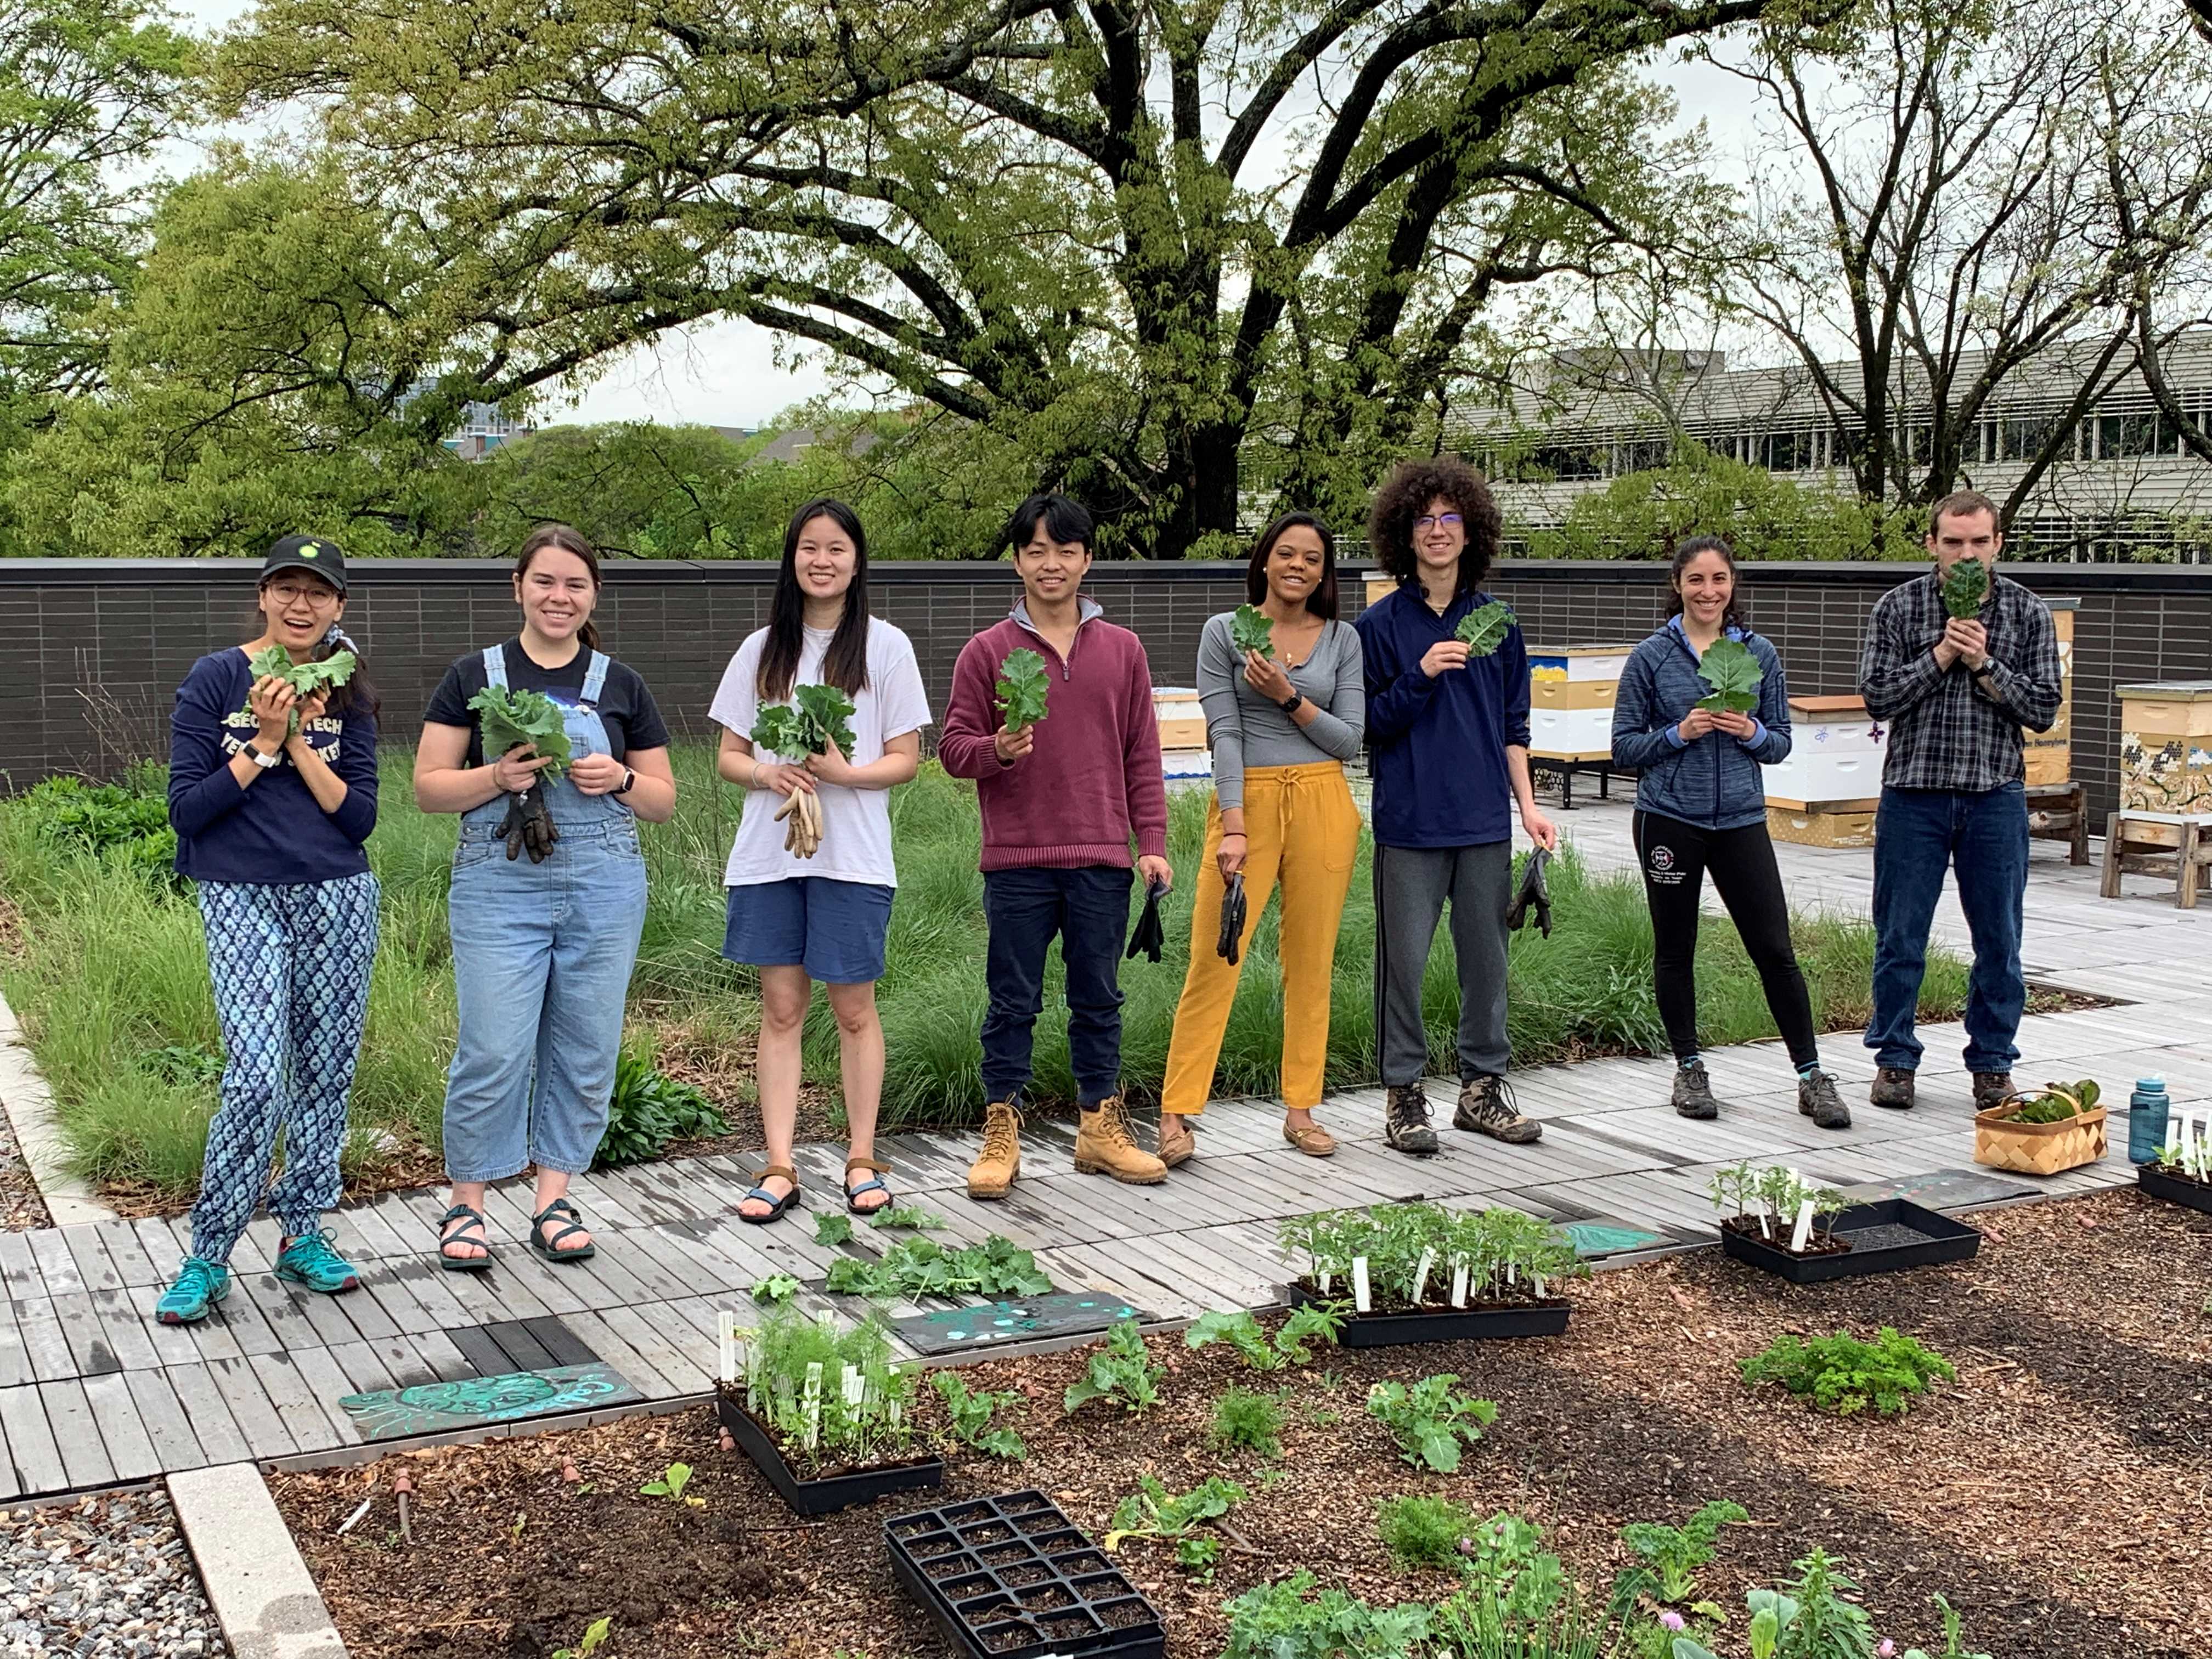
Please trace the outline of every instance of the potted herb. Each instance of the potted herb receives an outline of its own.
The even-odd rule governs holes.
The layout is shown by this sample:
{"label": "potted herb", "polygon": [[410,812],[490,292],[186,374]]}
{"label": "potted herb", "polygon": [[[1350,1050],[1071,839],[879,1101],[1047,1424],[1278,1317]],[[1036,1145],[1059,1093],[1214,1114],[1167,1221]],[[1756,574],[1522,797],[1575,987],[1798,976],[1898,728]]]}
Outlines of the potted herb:
{"label": "potted herb", "polygon": [[1079,1654],[1085,1659],[1160,1659],[1166,1645],[1160,1615],[1099,1549],[1043,1492],[1029,1489],[899,1516],[884,1523],[893,1576],[926,1611],[956,1651],[969,1659],[1041,1659],[1048,1654]]}
{"label": "potted herb", "polygon": [[2016,1093],[1996,1106],[1976,1114],[1974,1161],[1989,1166],[2023,1173],[2048,1176],[2104,1158],[2106,1149],[2106,1111],[2100,1103],[2100,1087],[2092,1079],[2067,1084],[2049,1083],[2037,1094]]}
{"label": "potted herb", "polygon": [[2138,1188],[2148,1194],[2212,1214],[2212,1121],[2203,1121],[2201,1132],[2198,1113],[2175,1113],[2170,1120],[2167,1143],[2158,1150],[2154,1161],[2138,1169]]}
{"label": "potted herb", "polygon": [[757,1328],[739,1331],[732,1315],[722,1316],[722,1380],[716,1400],[720,1421],[796,1513],[816,1516],[871,1501],[883,1493],[941,1486],[944,1467],[916,1419],[915,1370],[891,1364],[889,1328],[876,1316],[842,1331],[830,1316],[817,1320],[788,1305],[770,1306]]}
{"label": "potted herb", "polygon": [[1797,1171],[1779,1166],[1756,1169],[1747,1161],[1715,1173],[1709,1183],[1709,1198],[1720,1215],[1719,1233],[1723,1253],[1797,1283],[1810,1283],[1972,1258],[1981,1234],[1964,1224],[1899,1198],[1856,1205],[1837,1190],[1806,1182]]}
{"label": "potted herb", "polygon": [[1343,1212],[1322,1212],[1283,1222],[1279,1236],[1284,1248],[1304,1258],[1307,1268],[1285,1291],[1294,1305],[1333,1305],[1344,1316],[1341,1343],[1352,1348],[1475,1338],[1555,1335],[1565,1330],[1571,1305],[1558,1290],[1562,1280],[1587,1273],[1571,1242],[1547,1222],[1505,1207],[1455,1212],[1428,1203],[1406,1203]]}

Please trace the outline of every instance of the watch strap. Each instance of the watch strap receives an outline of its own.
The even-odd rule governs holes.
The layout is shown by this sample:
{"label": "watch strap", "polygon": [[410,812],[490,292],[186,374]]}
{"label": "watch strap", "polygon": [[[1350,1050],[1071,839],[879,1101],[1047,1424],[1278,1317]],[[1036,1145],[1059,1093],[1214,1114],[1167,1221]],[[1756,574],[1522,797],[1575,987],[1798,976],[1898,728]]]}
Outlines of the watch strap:
{"label": "watch strap", "polygon": [[622,785],[611,793],[619,797],[625,795],[630,792],[635,781],[635,774],[634,769],[626,767]]}
{"label": "watch strap", "polygon": [[1286,714],[1293,713],[1305,700],[1302,693],[1294,690],[1290,697],[1279,702],[1278,707]]}

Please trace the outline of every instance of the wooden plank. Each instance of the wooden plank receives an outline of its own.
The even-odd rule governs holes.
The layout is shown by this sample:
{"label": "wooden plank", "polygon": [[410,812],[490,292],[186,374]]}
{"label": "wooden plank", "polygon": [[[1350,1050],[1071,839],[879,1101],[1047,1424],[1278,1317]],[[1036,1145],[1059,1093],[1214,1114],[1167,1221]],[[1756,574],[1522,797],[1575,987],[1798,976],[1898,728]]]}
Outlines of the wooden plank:
{"label": "wooden plank", "polygon": [[91,1295],[77,1291],[54,1297],[53,1308],[74,1359],[76,1376],[94,1376],[118,1370],[123,1368],[109,1341]]}
{"label": "wooden plank", "polygon": [[380,1366],[392,1379],[392,1386],[400,1389],[429,1385],[441,1380],[436,1370],[422,1358],[412,1340],[402,1334],[365,1345],[373,1352]]}
{"label": "wooden plank", "polygon": [[58,1229],[44,1229],[24,1235],[48,1296],[55,1297],[81,1292],[85,1289],[82,1278]]}
{"label": "wooden plank", "polygon": [[144,1289],[97,1291],[91,1298],[114,1355],[124,1370],[153,1369],[163,1363],[137,1301],[149,1294]]}
{"label": "wooden plank", "polygon": [[354,1242],[353,1254],[356,1259],[380,1261],[412,1256],[433,1246],[411,1234],[403,1238],[382,1208],[371,1203],[344,1206],[331,1218],[334,1232],[343,1228],[341,1237],[349,1235]]}
{"label": "wooden plank", "polygon": [[483,1328],[482,1332],[509,1361],[506,1369],[515,1371],[531,1371],[551,1369],[556,1362],[521,1322],[506,1322]]}
{"label": "wooden plank", "polygon": [[94,1229],[101,1239],[125,1289],[145,1289],[165,1285],[170,1270],[147,1254],[134,1223],[118,1219],[95,1224]]}
{"label": "wooden plank", "polygon": [[252,1355],[247,1362],[295,1445],[302,1453],[323,1450],[343,1443],[337,1431],[322,1408],[292,1356],[278,1353]]}
{"label": "wooden plank", "polygon": [[560,1320],[550,1317],[526,1322],[526,1329],[547,1352],[555,1365],[569,1365],[590,1363],[599,1358],[586,1342]]}
{"label": "wooden plank", "polygon": [[94,1224],[76,1224],[55,1230],[76,1267],[82,1284],[92,1291],[124,1290],[125,1282],[115,1267]]}
{"label": "wooden plank", "polygon": [[77,1375],[77,1361],[71,1352],[59,1317],[48,1297],[38,1296],[15,1299],[13,1307],[33,1376],[38,1382],[52,1381]]}
{"label": "wooden plank", "polygon": [[330,1303],[362,1340],[370,1340],[396,1334],[398,1328],[382,1306],[368,1273],[359,1274],[360,1281],[354,1290],[331,1298]]}
{"label": "wooden plank", "polygon": [[48,1295],[30,1248],[27,1232],[0,1232],[0,1285],[3,1285],[8,1300],[17,1302]]}
{"label": "wooden plank", "polygon": [[[358,1332],[337,1304],[340,1297],[280,1280],[272,1275],[255,1278],[256,1296],[266,1310],[279,1298],[304,1319],[314,1335],[311,1346],[325,1348],[358,1339]],[[342,1294],[358,1295],[357,1291]]]}
{"label": "wooden plank", "polygon": [[162,1466],[142,1419],[125,1376],[118,1372],[84,1379],[82,1387],[107,1456],[118,1479],[141,1480],[161,1471]]}
{"label": "wooden plank", "polygon": [[70,1483],[48,1420],[42,1398],[35,1385],[0,1389],[0,1431],[4,1432],[9,1459],[20,1493],[34,1495],[62,1491]]}
{"label": "wooden plank", "polygon": [[244,1437],[253,1458],[262,1460],[288,1455],[300,1449],[264,1386],[253,1364],[253,1355],[246,1354],[234,1359],[218,1358],[207,1361],[206,1371],[239,1431]]}
{"label": "wooden plank", "polygon": [[[72,1378],[35,1385],[65,1472],[68,1486],[79,1489],[112,1483],[117,1478],[82,1383]],[[46,1264],[40,1262],[42,1274]]]}
{"label": "wooden plank", "polygon": [[570,1316],[564,1322],[641,1395],[650,1399],[672,1399],[687,1392],[669,1381],[627,1341],[608,1327],[598,1313],[588,1312]]}
{"label": "wooden plank", "polygon": [[319,1408],[339,1444],[362,1443],[367,1437],[349,1413],[339,1403],[343,1398],[358,1391],[331,1349],[306,1350],[293,1356],[296,1375],[313,1404]]}
{"label": "wooden plank", "polygon": [[18,1328],[13,1303],[0,1300],[0,1389],[27,1385],[35,1379],[27,1345]]}
{"label": "wooden plank", "polygon": [[445,1333],[452,1344],[469,1364],[475,1376],[495,1377],[514,1369],[507,1355],[489,1334],[487,1327],[473,1327],[452,1330]]}
{"label": "wooden plank", "polygon": [[451,1382],[463,1381],[478,1375],[476,1369],[458,1349],[446,1331],[415,1334],[411,1339],[412,1345],[425,1364],[431,1368],[437,1380]]}
{"label": "wooden plank", "polygon": [[[168,1367],[157,1375],[159,1382],[170,1390],[206,1462],[214,1465],[249,1460],[253,1455],[206,1364]],[[130,1376],[135,1395],[157,1374],[142,1373]],[[155,1413],[148,1411],[142,1397],[142,1414],[151,1427]]]}
{"label": "wooden plank", "polygon": [[[708,1368],[712,1363],[712,1350],[703,1344],[689,1342],[681,1328],[664,1328],[661,1304],[650,1304],[645,1307],[608,1310],[599,1316],[610,1329],[625,1340],[682,1395],[711,1391],[714,1381]],[[702,1365],[692,1355],[705,1352],[708,1365]]]}

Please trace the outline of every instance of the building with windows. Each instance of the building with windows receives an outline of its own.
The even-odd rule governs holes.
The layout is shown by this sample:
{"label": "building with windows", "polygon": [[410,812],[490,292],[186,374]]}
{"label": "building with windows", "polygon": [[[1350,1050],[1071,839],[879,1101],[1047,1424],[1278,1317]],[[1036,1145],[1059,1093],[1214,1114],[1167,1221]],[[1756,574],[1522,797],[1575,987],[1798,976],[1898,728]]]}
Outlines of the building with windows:
{"label": "building with windows", "polygon": [[506,415],[496,404],[472,402],[465,405],[461,424],[443,441],[443,447],[465,461],[481,459],[508,441],[532,434],[537,429],[530,422]]}
{"label": "building with windows", "polygon": [[[1666,466],[1679,434],[1730,459],[1814,486],[1849,493],[1856,488],[1847,459],[1853,431],[1831,414],[1811,374],[1802,367],[1730,370],[1720,351],[1607,351],[1561,352],[1515,393],[1510,409],[1456,410],[1446,421],[1446,441],[1492,476],[1509,519],[1536,528],[1559,525],[1576,499],[1626,474]],[[2074,362],[2062,348],[2008,377],[1966,436],[1958,482],[2007,502],[2056,433],[2056,453],[2027,491],[2011,521],[2014,550],[2049,558],[2212,558],[2212,465],[2194,454],[2158,408],[2139,371],[2124,373],[2075,420],[2069,414],[2092,363],[2085,349]],[[2212,429],[2212,330],[2185,334],[2165,357],[2165,377],[2191,419]],[[1931,403],[1923,378],[1903,376],[1893,404],[1898,459],[1923,464],[1929,447]],[[1972,356],[1962,362],[1954,384],[1968,386],[1983,365]],[[1834,364],[1829,369],[1838,386],[1856,385],[1856,365]]]}

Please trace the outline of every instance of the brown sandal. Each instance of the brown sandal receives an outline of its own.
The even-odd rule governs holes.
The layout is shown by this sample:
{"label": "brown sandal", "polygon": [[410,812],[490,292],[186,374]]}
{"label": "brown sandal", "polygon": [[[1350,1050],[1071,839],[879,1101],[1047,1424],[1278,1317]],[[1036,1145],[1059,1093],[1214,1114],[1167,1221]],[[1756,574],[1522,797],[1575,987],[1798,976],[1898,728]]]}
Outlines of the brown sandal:
{"label": "brown sandal", "polygon": [[1158,1138],[1157,1154],[1164,1166],[1172,1169],[1189,1161],[1195,1154],[1195,1138],[1184,1121],[1183,1127],[1171,1135],[1164,1132]]}
{"label": "brown sandal", "polygon": [[[850,1185],[850,1172],[856,1168],[863,1169],[879,1177],[893,1172],[890,1164],[865,1158],[848,1158],[844,1170],[846,1206],[850,1212],[865,1217],[877,1214],[892,1206],[895,1200],[886,1183],[879,1178],[865,1181],[857,1187]],[[859,1195],[870,1191],[879,1191],[884,1194],[884,1202],[872,1206],[861,1206],[854,1201]]]}
{"label": "brown sandal", "polygon": [[1316,1123],[1310,1123],[1302,1127],[1293,1127],[1286,1121],[1284,1126],[1284,1134],[1286,1141],[1308,1157],[1322,1158],[1333,1155],[1337,1149],[1337,1143],[1328,1132]]}
{"label": "brown sandal", "polygon": [[780,1197],[766,1189],[764,1185],[757,1184],[742,1196],[739,1202],[757,1201],[771,1206],[766,1214],[749,1215],[740,1207],[737,1212],[738,1219],[749,1224],[763,1225],[780,1221],[791,1209],[802,1202],[797,1172],[791,1165],[771,1164],[764,1166],[759,1173],[759,1181],[763,1183],[770,1178],[781,1178],[791,1183],[791,1190]]}

